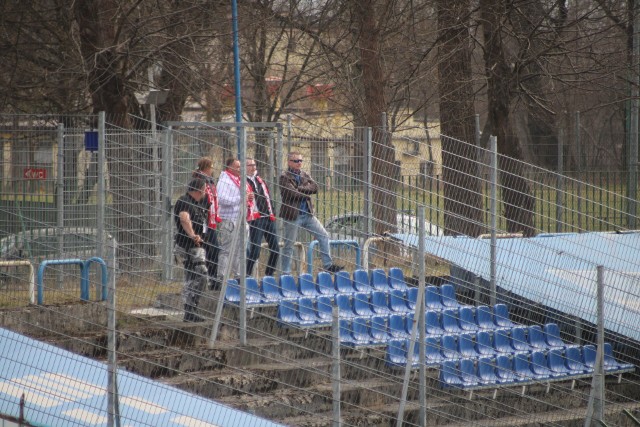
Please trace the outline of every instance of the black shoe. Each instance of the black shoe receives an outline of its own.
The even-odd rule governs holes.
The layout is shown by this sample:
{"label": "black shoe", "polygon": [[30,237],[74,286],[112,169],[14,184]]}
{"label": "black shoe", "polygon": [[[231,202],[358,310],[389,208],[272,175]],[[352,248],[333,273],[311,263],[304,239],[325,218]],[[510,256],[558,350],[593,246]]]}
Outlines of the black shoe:
{"label": "black shoe", "polygon": [[219,279],[215,278],[210,278],[209,281],[209,290],[217,291],[220,290],[221,286],[221,282]]}
{"label": "black shoe", "polygon": [[204,322],[205,320],[204,318],[193,313],[189,312],[185,312],[185,314],[183,320],[185,322],[190,322],[195,323]]}
{"label": "black shoe", "polygon": [[186,322],[191,322],[195,323],[199,322],[203,322],[206,320],[205,319],[195,314],[196,309],[198,309],[194,306],[188,305],[185,304],[184,309],[184,316],[183,321]]}
{"label": "black shoe", "polygon": [[344,270],[344,266],[340,266],[335,264],[331,264],[331,265],[323,269],[326,271],[330,273],[335,273]]}

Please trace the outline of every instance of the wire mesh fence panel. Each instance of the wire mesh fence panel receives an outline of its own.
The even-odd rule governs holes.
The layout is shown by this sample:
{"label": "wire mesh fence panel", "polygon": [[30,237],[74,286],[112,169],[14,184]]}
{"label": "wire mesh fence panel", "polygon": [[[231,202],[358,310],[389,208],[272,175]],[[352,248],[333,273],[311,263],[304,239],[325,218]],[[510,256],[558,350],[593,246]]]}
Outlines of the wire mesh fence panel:
{"label": "wire mesh fence panel", "polygon": [[[583,422],[589,404],[597,326],[597,267],[604,264],[604,337],[609,346],[605,402],[607,425],[628,425],[622,410],[640,411],[636,366],[639,362],[637,233],[627,231],[629,200],[621,189],[622,174],[610,174],[610,181],[585,172],[563,175],[497,154],[492,164],[491,152],[457,139],[415,131],[405,133],[363,129],[335,130],[336,139],[274,124],[243,124],[242,134],[234,124],[178,122],[154,126],[136,117],[143,130],[127,130],[107,120],[101,148],[86,150],[82,126],[47,129],[48,144],[55,148],[63,135],[64,147],[60,157],[52,147],[51,174],[64,158],[64,179],[43,186],[55,215],[34,220],[18,203],[2,205],[2,237],[28,230],[51,229],[39,242],[33,230],[28,241],[60,256],[60,242],[71,244],[71,236],[87,243],[86,251],[74,251],[83,261],[100,253],[106,258],[116,295],[117,335],[115,346],[119,380],[120,415],[125,425],[263,425],[330,426],[338,416],[333,398],[338,396],[341,425],[395,426],[401,406],[405,425],[420,425],[421,404],[429,425],[511,425],[527,423],[556,426]],[[3,331],[1,356],[0,413],[19,414],[21,392],[27,396],[27,420],[55,425],[82,424],[77,415],[106,418],[107,406],[93,395],[105,396],[106,371],[101,363],[109,360],[107,310],[102,299],[102,278],[95,266],[86,286],[90,296],[80,305],[83,278],[78,267],[60,286],[54,269],[44,274],[44,304],[29,306],[27,273],[12,273],[12,286],[0,285],[1,326],[39,341],[27,341]],[[196,262],[185,262],[174,249],[176,229],[175,206],[186,193],[202,157],[212,160],[211,177],[218,188],[228,158],[240,157],[254,164],[270,195],[281,260],[285,250],[288,222],[299,225],[287,271],[279,260],[272,275],[266,276],[272,251],[265,240],[250,276],[243,267],[225,283],[210,282],[194,291]],[[425,342],[419,340],[418,282],[421,262],[426,263]],[[9,184],[3,180],[2,201],[24,199],[41,188],[33,183]],[[425,260],[419,259],[418,232],[425,230]],[[231,256],[240,259],[247,248],[231,244]],[[10,347],[31,349],[29,359],[15,355]],[[281,216],[289,209],[318,221]],[[329,265],[322,242],[310,244],[327,237],[331,254]],[[240,135],[246,135],[246,154],[237,152]],[[14,162],[3,156],[3,178]],[[81,233],[81,229],[104,230],[105,236]],[[423,380],[419,374],[421,351],[426,359]],[[78,227],[61,241],[55,233]],[[187,316],[186,306],[195,302],[195,316]],[[316,184],[304,188],[305,173]],[[237,237],[252,227],[234,228]],[[71,352],[45,347],[41,340]],[[28,162],[13,171],[37,166]],[[4,156],[21,150],[7,147]],[[58,393],[44,396],[55,385]],[[56,200],[61,189],[64,204]]]}

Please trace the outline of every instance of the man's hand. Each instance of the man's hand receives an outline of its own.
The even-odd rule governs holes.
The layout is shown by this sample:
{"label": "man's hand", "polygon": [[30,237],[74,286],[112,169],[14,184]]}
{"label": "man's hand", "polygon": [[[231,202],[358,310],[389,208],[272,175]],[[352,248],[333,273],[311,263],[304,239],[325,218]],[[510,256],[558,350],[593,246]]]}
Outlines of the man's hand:
{"label": "man's hand", "polygon": [[192,239],[193,240],[195,245],[199,247],[202,244],[203,240],[201,236],[196,234],[196,235],[193,236]]}

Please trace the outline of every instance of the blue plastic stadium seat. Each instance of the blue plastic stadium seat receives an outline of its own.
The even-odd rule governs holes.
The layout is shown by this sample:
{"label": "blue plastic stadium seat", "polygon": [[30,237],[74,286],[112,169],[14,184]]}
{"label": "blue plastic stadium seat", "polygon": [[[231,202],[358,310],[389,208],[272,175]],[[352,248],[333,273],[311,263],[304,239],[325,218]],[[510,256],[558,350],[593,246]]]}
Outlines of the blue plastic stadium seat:
{"label": "blue plastic stadium seat", "polygon": [[349,318],[356,317],[356,313],[353,311],[353,307],[351,301],[351,294],[337,294],[335,298],[336,300],[336,305],[338,306],[339,314],[339,318]]}
{"label": "blue plastic stadium seat", "polygon": [[389,292],[391,290],[386,273],[382,268],[377,268],[370,271],[370,284],[373,289],[379,291]]}
{"label": "blue plastic stadium seat", "polygon": [[534,350],[527,341],[527,328],[523,326],[518,326],[511,328],[511,344],[515,352],[523,352],[528,353]]}
{"label": "blue plastic stadium seat", "polygon": [[596,361],[597,350],[594,345],[589,344],[582,347],[582,361],[589,369],[594,370]]}
{"label": "blue plastic stadium seat", "polygon": [[406,339],[409,335],[407,332],[406,323],[406,319],[404,315],[396,314],[392,314],[394,315],[389,316],[389,332],[393,339]]}
{"label": "blue plastic stadium seat", "polygon": [[407,361],[405,343],[406,345],[406,340],[402,339],[403,340],[391,340],[387,348],[385,359],[387,366],[396,367],[403,367],[406,365]]}
{"label": "blue plastic stadium seat", "polygon": [[368,319],[364,318],[355,318],[352,323],[352,333],[353,341],[356,346],[365,346],[371,344],[371,336],[370,327]]}
{"label": "blue plastic stadium seat", "polygon": [[426,306],[428,310],[442,310],[445,308],[442,302],[440,292],[440,288],[435,286],[427,286],[425,289],[425,298]]}
{"label": "blue plastic stadium seat", "polygon": [[460,306],[457,300],[454,286],[451,284],[444,284],[440,286],[440,290],[442,301],[444,307],[452,308],[456,308]]}
{"label": "blue plastic stadium seat", "polygon": [[463,383],[463,387],[474,387],[480,385],[480,379],[477,374],[477,368],[474,359],[461,359],[459,364],[460,370],[460,376]]}
{"label": "blue plastic stadium seat", "polygon": [[335,295],[336,291],[334,285],[331,274],[327,272],[319,272],[317,275],[317,287],[319,294],[324,295],[331,296]]}
{"label": "blue plastic stadium seat", "polygon": [[389,305],[392,312],[401,314],[406,313],[411,311],[408,306],[406,300],[406,294],[402,291],[397,289],[393,289],[389,295]]}
{"label": "blue plastic stadium seat", "polygon": [[508,308],[505,304],[496,304],[494,307],[494,322],[497,328],[511,328],[514,326],[516,326],[510,319]]}
{"label": "blue plastic stadium seat", "polygon": [[496,328],[496,324],[494,322],[493,315],[489,306],[478,306],[476,312],[476,321],[480,329],[485,330],[492,330]]}
{"label": "blue plastic stadium seat", "polygon": [[352,328],[352,323],[351,319],[339,319],[339,336],[341,345],[350,346],[355,346],[356,344],[353,339]]}
{"label": "blue plastic stadium seat", "polygon": [[372,344],[377,345],[385,345],[391,340],[391,336],[388,330],[388,318],[384,316],[373,316],[371,320],[371,327],[370,325],[371,332]]}
{"label": "blue plastic stadium seat", "polygon": [[549,369],[553,377],[566,377],[571,375],[571,372],[568,368],[564,356],[564,350],[560,348],[554,348],[549,350],[547,354],[547,361]]}
{"label": "blue plastic stadium seat", "polygon": [[246,301],[248,305],[258,305],[263,303],[261,292],[259,287],[258,282],[255,278],[251,277],[246,277],[245,281],[246,287]]}
{"label": "blue plastic stadium seat", "polygon": [[565,362],[569,370],[577,374],[590,374],[593,370],[586,366],[583,360],[582,351],[581,347],[576,346],[572,346],[565,349]]}
{"label": "blue plastic stadium seat", "polygon": [[350,294],[355,292],[351,278],[348,272],[343,270],[335,273],[335,289],[338,294]]}
{"label": "blue plastic stadium seat", "polygon": [[332,320],[332,308],[333,306],[330,297],[326,296],[321,296],[316,299],[316,304],[318,316],[318,322],[325,325],[327,324],[331,324]]}
{"label": "blue plastic stadium seat", "polygon": [[389,269],[388,279],[389,285],[392,289],[396,289],[400,290],[405,291],[408,287],[404,279],[403,271],[399,268],[393,267]]}
{"label": "blue plastic stadium seat", "polygon": [[514,355],[513,363],[517,381],[521,382],[525,382],[530,381],[534,378],[534,374],[531,368],[531,362],[529,357],[529,353],[518,353]]}
{"label": "blue plastic stadium seat", "polygon": [[481,331],[476,334],[476,351],[480,356],[491,357],[495,356],[496,352],[493,346],[493,343],[491,333],[487,331]]}
{"label": "blue plastic stadium seat", "polygon": [[480,383],[484,385],[493,385],[498,384],[499,380],[496,374],[496,363],[495,358],[489,357],[481,357],[478,361],[478,375]]}
{"label": "blue plastic stadium seat", "polygon": [[388,293],[383,291],[374,291],[371,295],[371,304],[373,312],[378,315],[389,315],[391,312],[388,301]]}
{"label": "blue plastic stadium seat", "polygon": [[425,356],[426,364],[431,366],[436,365],[442,362],[445,358],[442,352],[442,345],[440,337],[426,337],[426,347]]}
{"label": "blue plastic stadium seat", "polygon": [[544,338],[544,333],[540,326],[534,325],[528,328],[527,336],[528,342],[534,350],[547,350],[548,346]]}
{"label": "blue plastic stadium seat", "polygon": [[240,291],[239,286],[237,281],[233,279],[227,280],[227,286],[225,294],[225,301],[236,304],[240,302]]}
{"label": "blue plastic stadium seat", "polygon": [[457,366],[456,361],[452,360],[446,360],[442,362],[440,369],[439,378],[442,387],[463,387],[463,382],[460,376],[460,372]]}
{"label": "blue plastic stadium seat", "polygon": [[295,280],[293,276],[289,275],[280,275],[280,287],[282,294],[285,299],[297,299],[302,296],[299,291]]}
{"label": "blue plastic stadium seat", "polygon": [[297,302],[294,300],[282,300],[278,306],[278,310],[277,317],[280,323],[291,324],[299,324],[299,319],[297,313]]}
{"label": "blue plastic stadium seat", "polygon": [[555,323],[549,323],[545,324],[543,329],[544,333],[545,342],[546,342],[549,348],[566,348],[567,344],[561,339],[560,334],[559,326]]}
{"label": "blue plastic stadium seat", "polygon": [[277,283],[275,278],[271,276],[264,276],[262,280],[262,296],[263,300],[267,303],[279,303],[283,298],[283,296]]}
{"label": "blue plastic stadium seat", "polygon": [[413,287],[409,287],[406,292],[406,296],[407,304],[410,310],[415,310],[416,308],[417,298],[418,292],[418,288]]}
{"label": "blue plastic stadium seat", "polygon": [[611,343],[604,343],[604,361],[605,371],[624,371],[635,370],[635,365],[628,363],[624,363],[617,360],[613,354],[613,349]]}
{"label": "blue plastic stadium seat", "polygon": [[312,275],[307,273],[304,273],[299,276],[298,282],[298,286],[300,293],[302,296],[314,298],[320,295],[315,282]]}
{"label": "blue plastic stadium seat", "polygon": [[547,360],[546,355],[543,351],[537,350],[531,353],[531,369],[536,379],[547,379],[553,376],[552,372],[549,369]]}
{"label": "blue plastic stadium seat", "polygon": [[463,306],[459,308],[459,321],[461,329],[466,332],[475,333],[479,328],[477,324],[474,311],[472,307],[467,306]]}
{"label": "blue plastic stadium seat", "polygon": [[449,308],[442,311],[442,325],[445,333],[452,334],[457,334],[463,332],[460,327],[458,320],[458,309]]}
{"label": "blue plastic stadium seat", "polygon": [[356,292],[371,292],[374,290],[371,286],[369,280],[369,275],[367,271],[362,269],[356,269],[353,273],[353,286]]}
{"label": "blue plastic stadium seat", "polygon": [[315,325],[318,323],[319,319],[317,312],[312,299],[307,297],[303,297],[298,300],[298,314],[300,321],[301,326],[306,326]]}
{"label": "blue plastic stadium seat", "polygon": [[516,376],[513,365],[512,360],[508,355],[498,355],[496,358],[496,375],[500,384],[507,384],[511,383],[516,382]]}
{"label": "blue plastic stadium seat", "polygon": [[456,335],[442,335],[442,352],[446,360],[447,359],[457,359],[461,358],[461,354],[460,354]]}
{"label": "blue plastic stadium seat", "polygon": [[363,292],[359,292],[354,294],[352,300],[353,306],[353,310],[357,316],[372,316],[376,313],[372,309],[371,305],[369,301],[370,294]]}
{"label": "blue plastic stadium seat", "polygon": [[493,341],[494,348],[497,354],[511,354],[515,352],[514,348],[511,345],[511,339],[509,334],[509,330],[499,329],[494,332]]}
{"label": "blue plastic stadium seat", "polygon": [[439,314],[437,311],[425,311],[425,319],[426,335],[435,335],[439,336],[445,334],[445,332],[440,323]]}
{"label": "blue plastic stadium seat", "polygon": [[475,358],[479,357],[479,353],[476,350],[473,335],[469,333],[464,333],[459,335],[458,340],[458,348],[462,358]]}

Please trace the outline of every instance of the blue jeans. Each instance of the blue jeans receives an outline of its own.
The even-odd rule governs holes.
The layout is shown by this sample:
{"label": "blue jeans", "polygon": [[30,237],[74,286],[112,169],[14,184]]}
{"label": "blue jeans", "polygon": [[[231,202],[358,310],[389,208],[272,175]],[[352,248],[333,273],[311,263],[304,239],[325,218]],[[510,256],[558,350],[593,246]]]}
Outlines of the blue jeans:
{"label": "blue jeans", "polygon": [[253,221],[249,222],[249,241],[247,253],[247,261],[246,274],[251,276],[256,262],[259,258],[261,250],[261,244],[263,237],[267,241],[269,248],[269,255],[265,275],[269,276],[273,276],[277,266],[277,262],[279,254],[279,245],[276,233],[275,222],[271,221],[269,217],[262,217]]}
{"label": "blue jeans", "polygon": [[[283,235],[284,245],[282,253],[282,261],[281,265],[283,274],[291,274],[291,264],[294,245],[297,239],[298,229],[302,228],[311,233],[316,240],[318,240],[323,266],[326,268],[333,264],[330,252],[329,236],[322,224],[313,215],[305,214],[300,214],[294,222],[287,221],[283,221]],[[307,261],[312,263],[312,260]]]}

